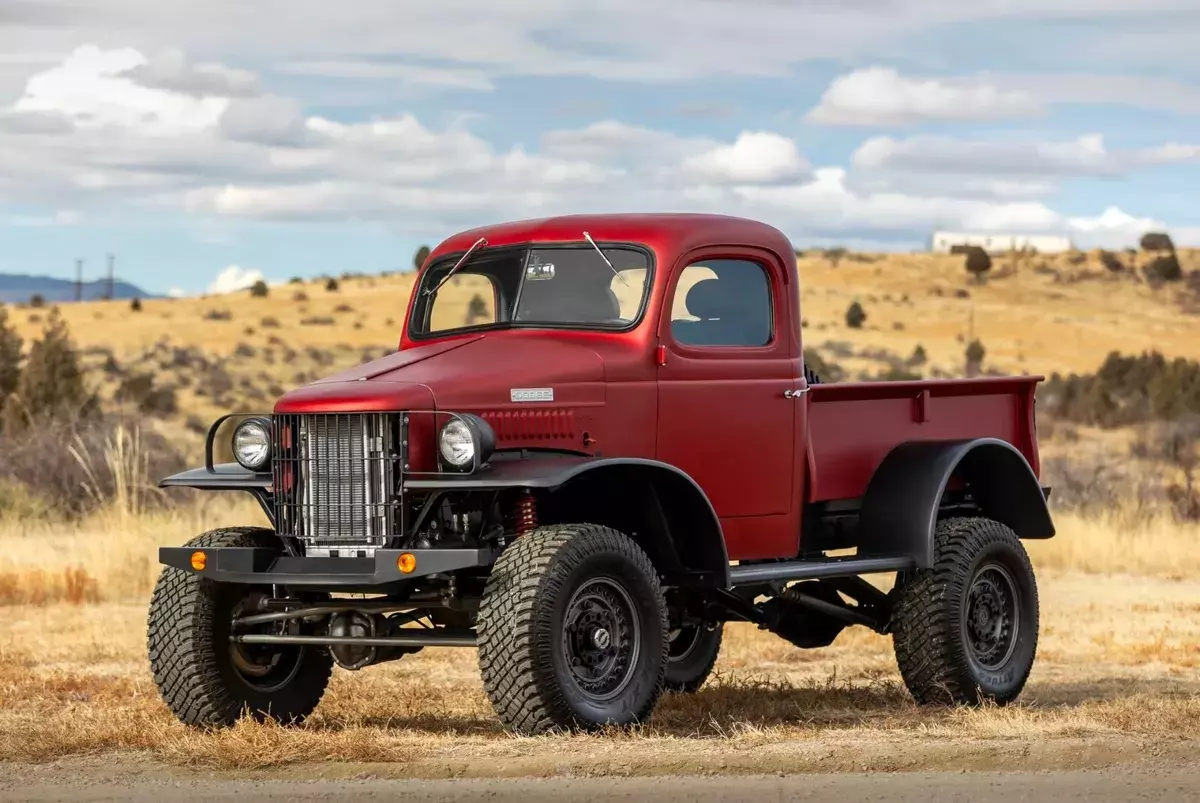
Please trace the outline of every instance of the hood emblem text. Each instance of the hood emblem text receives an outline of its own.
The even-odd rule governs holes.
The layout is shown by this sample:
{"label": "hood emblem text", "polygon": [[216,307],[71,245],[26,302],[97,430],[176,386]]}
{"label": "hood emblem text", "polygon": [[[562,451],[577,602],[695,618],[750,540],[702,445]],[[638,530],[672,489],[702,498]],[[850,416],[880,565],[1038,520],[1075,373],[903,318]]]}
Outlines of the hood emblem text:
{"label": "hood emblem text", "polygon": [[554,401],[554,388],[515,388],[510,390],[510,400],[513,402],[550,402]]}

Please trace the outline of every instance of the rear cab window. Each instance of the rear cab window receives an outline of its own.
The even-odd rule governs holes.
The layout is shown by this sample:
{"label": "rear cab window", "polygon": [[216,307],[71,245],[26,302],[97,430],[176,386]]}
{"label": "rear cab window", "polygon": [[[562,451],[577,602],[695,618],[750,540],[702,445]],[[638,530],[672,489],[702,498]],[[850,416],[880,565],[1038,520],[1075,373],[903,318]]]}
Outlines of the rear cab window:
{"label": "rear cab window", "polygon": [[700,347],[764,347],[772,341],[773,331],[772,298],[769,277],[764,267],[754,261],[737,259],[702,260],[687,266],[680,274],[672,304],[670,330],[675,341],[681,345]]}

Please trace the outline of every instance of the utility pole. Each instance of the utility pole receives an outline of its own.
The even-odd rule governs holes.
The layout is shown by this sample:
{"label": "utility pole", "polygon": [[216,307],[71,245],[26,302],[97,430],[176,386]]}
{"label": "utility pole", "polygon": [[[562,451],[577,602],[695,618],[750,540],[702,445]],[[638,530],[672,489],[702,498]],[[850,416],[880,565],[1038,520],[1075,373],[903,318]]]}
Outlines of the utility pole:
{"label": "utility pole", "polygon": [[114,269],[115,257],[111,252],[108,256],[108,285],[106,298],[112,300],[115,295],[115,278]]}
{"label": "utility pole", "polygon": [[82,300],[82,286],[83,266],[84,260],[81,258],[76,258],[76,265],[75,298],[77,302]]}

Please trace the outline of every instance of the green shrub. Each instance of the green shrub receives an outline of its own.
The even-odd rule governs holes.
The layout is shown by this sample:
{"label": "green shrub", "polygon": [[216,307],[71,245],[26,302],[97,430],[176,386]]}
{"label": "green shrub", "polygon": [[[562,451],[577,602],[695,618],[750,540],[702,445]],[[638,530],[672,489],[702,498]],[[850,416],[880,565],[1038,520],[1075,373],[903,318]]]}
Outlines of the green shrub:
{"label": "green shrub", "polygon": [[250,296],[258,298],[263,298],[269,296],[269,288],[265,281],[259,278],[250,288]]}
{"label": "green shrub", "polygon": [[965,258],[964,267],[968,273],[978,280],[982,279],[985,274],[992,268],[992,261],[990,256],[982,247],[976,246],[968,246],[965,250]]}
{"label": "green shrub", "polygon": [[9,434],[25,429],[35,417],[53,418],[60,415],[71,417],[86,416],[96,409],[96,399],[85,386],[77,355],[59,311],[55,308],[50,315],[41,339],[34,342],[13,393],[6,398],[2,416],[4,433]]}
{"label": "green shrub", "polygon": [[849,328],[860,329],[867,319],[867,315],[861,304],[855,300],[848,308],[845,314],[845,323]]}
{"label": "green shrub", "polygon": [[1142,250],[1154,252],[1163,251],[1174,252],[1175,248],[1172,239],[1167,233],[1159,232],[1147,232],[1140,239],[1139,244]]}
{"label": "green shrub", "polygon": [[974,339],[968,345],[965,351],[966,369],[968,376],[974,376],[980,373],[986,354],[986,350],[980,339]]}
{"label": "green shrub", "polygon": [[1100,250],[1099,255],[1100,261],[1105,268],[1111,272],[1120,272],[1125,269],[1125,265],[1115,253],[1105,250]]}
{"label": "green shrub", "polygon": [[1177,256],[1173,251],[1156,257],[1149,263],[1143,267],[1143,272],[1148,281],[1153,284],[1164,282],[1182,281],[1183,273]]}
{"label": "green shrub", "polygon": [[414,269],[420,270],[429,257],[431,250],[427,245],[422,245],[415,252],[413,261]]}
{"label": "green shrub", "polygon": [[927,361],[927,355],[924,347],[919,343],[914,349],[911,355],[906,361],[908,366],[919,366],[925,364]]}
{"label": "green shrub", "polygon": [[1039,388],[1039,404],[1044,411],[1058,417],[1081,423],[1110,427],[1160,420],[1174,420],[1200,413],[1200,362],[1183,358],[1168,359],[1155,350],[1135,357],[1111,352],[1096,372],[1092,374],[1062,376],[1056,373]]}
{"label": "green shrub", "polygon": [[17,333],[9,326],[7,309],[0,307],[0,410],[2,410],[6,400],[17,389],[21,370],[21,362],[23,341]]}

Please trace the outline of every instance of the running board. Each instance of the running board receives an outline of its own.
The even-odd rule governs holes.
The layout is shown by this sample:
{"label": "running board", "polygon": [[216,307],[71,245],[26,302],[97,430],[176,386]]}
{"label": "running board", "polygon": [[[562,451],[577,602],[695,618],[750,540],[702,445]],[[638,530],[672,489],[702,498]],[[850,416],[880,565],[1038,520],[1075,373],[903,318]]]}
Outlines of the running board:
{"label": "running board", "polygon": [[403,635],[395,635],[376,637],[351,637],[253,634],[231,635],[230,642],[249,644],[276,644],[365,647],[418,647],[429,646],[452,647],[475,647],[477,643],[475,632],[470,630],[456,630],[452,631],[437,629],[424,630],[410,627]]}
{"label": "running board", "polygon": [[915,559],[908,556],[852,558],[836,558],[763,563],[731,566],[729,570],[730,585],[735,586],[766,582],[832,578],[898,571],[915,568]]}

